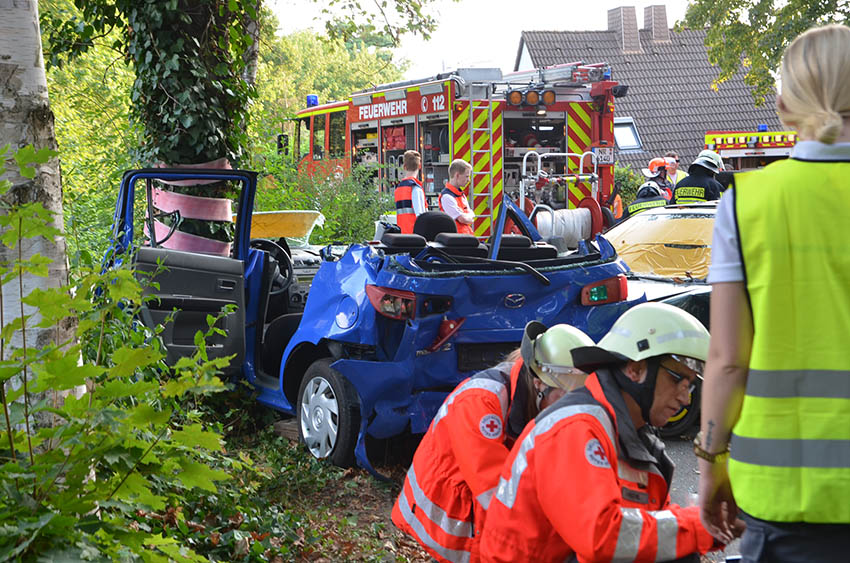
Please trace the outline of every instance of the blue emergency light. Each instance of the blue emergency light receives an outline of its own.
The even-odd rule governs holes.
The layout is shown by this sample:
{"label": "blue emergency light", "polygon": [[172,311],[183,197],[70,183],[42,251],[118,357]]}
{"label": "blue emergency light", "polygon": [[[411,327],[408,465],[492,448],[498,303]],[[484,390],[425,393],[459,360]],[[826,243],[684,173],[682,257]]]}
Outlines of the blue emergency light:
{"label": "blue emergency light", "polygon": [[767,124],[758,124],[757,128],[757,132],[766,132],[768,131],[768,127]]}
{"label": "blue emergency light", "polygon": [[318,99],[318,95],[312,94],[306,96],[306,103],[307,107],[311,107],[319,105]]}

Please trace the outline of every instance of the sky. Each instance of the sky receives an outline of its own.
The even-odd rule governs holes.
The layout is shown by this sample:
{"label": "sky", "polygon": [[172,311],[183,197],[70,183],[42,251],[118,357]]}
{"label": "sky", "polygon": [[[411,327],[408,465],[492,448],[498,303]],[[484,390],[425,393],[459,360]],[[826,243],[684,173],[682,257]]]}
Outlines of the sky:
{"label": "sky", "polygon": [[[404,77],[410,79],[424,78],[447,70],[464,67],[499,67],[505,73],[513,70],[522,31],[606,30],[608,10],[621,6],[636,6],[638,28],[643,28],[643,12],[647,5],[666,4],[668,24],[671,28],[676,21],[683,19],[688,0],[647,1],[633,0],[559,0],[463,0],[456,2],[449,0],[436,0],[431,11],[439,23],[429,42],[417,37],[404,37],[395,55],[408,59],[411,64]],[[281,33],[287,34],[302,29],[322,30],[322,23],[313,21],[312,15],[318,12],[317,5],[309,0],[267,0],[267,4],[275,11],[281,23]],[[362,1],[364,7],[369,6],[374,0]]]}

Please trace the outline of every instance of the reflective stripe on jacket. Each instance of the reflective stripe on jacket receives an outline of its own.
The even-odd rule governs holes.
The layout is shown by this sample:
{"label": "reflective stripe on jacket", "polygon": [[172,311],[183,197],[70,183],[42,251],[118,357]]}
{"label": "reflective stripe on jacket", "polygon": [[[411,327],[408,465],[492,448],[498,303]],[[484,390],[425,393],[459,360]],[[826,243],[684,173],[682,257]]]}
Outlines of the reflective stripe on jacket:
{"label": "reflective stripe on jacket", "polygon": [[707,200],[705,187],[691,186],[685,186],[681,187],[677,187],[674,193],[674,201],[676,204],[695,203],[708,201]]}
{"label": "reflective stripe on jacket", "polygon": [[788,159],[770,164],[764,169],[735,175],[736,220],[754,329],[746,391],[739,419],[732,431],[729,472],[736,502],[746,513],[768,521],[850,524],[850,404],[850,361],[844,340],[850,332],[850,254],[847,250],[845,213],[850,205],[850,162],[823,162]]}
{"label": "reflective stripe on jacket", "polygon": [[416,216],[413,205],[413,186],[422,186],[416,178],[405,178],[399,183],[394,192],[394,196],[396,211],[396,221],[403,234],[412,234]]}
{"label": "reflective stripe on jacket", "polygon": [[628,217],[649,209],[657,207],[662,207],[668,204],[667,200],[662,197],[656,197],[658,198],[636,200],[626,208],[625,215]]}
{"label": "reflective stripe on jacket", "polygon": [[[440,212],[441,211],[445,212],[442,202],[443,195],[450,195],[456,200],[458,207],[462,213],[469,213],[470,211],[467,200],[463,193],[462,189],[456,187],[449,183],[447,183],[441,192],[440,197],[438,200]],[[467,234],[474,234],[472,227],[455,219],[456,228],[458,233]]]}
{"label": "reflective stripe on jacket", "polygon": [[484,518],[499,479],[499,472],[509,451],[505,442],[510,408],[510,389],[515,387],[522,363],[519,359],[514,364],[504,363],[466,379],[448,396],[438,411],[415,453],[401,492],[393,508],[392,519],[395,525],[418,541],[438,561],[477,561],[478,532],[484,523]]}
{"label": "reflective stripe on jacket", "polygon": [[610,372],[601,371],[588,377],[586,387],[567,394],[526,426],[503,467],[496,495],[490,506],[480,545],[481,560],[489,562],[549,561],[667,561],[697,552],[704,553],[712,547],[713,539],[700,523],[697,507],[682,508],[669,502],[669,482],[672,478],[672,463],[664,452],[663,443],[651,434],[635,431],[619,391]]}

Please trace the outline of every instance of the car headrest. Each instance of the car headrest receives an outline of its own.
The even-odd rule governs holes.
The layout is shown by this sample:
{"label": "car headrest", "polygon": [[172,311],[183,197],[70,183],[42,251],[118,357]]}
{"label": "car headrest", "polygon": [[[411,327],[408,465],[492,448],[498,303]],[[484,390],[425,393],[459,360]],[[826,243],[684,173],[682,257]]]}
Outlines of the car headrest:
{"label": "car headrest", "polygon": [[457,233],[438,233],[436,236],[435,242],[448,246],[455,247],[476,247],[479,245],[479,241],[474,235]]}
{"label": "car headrest", "polygon": [[405,248],[424,248],[426,244],[426,240],[422,236],[415,234],[386,233],[381,237],[381,242],[388,247]]}
{"label": "car headrest", "polygon": [[500,245],[503,247],[519,247],[519,248],[532,246],[532,242],[530,238],[523,235],[506,234],[502,236]]}

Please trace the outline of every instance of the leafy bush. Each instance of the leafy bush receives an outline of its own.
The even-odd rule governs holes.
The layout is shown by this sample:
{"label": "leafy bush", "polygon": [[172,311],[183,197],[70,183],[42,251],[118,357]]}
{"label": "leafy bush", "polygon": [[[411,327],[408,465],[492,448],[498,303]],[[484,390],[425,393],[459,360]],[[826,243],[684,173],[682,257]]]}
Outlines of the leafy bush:
{"label": "leafy bush", "polygon": [[259,211],[286,209],[303,209],[320,211],[327,218],[324,227],[313,232],[311,242],[315,244],[328,244],[334,242],[352,243],[371,239],[374,235],[375,223],[381,215],[395,209],[392,195],[378,190],[374,181],[375,168],[356,167],[349,172],[344,172],[338,167],[320,168],[311,175],[295,169],[291,159],[271,152],[265,155],[261,166],[268,172],[259,185],[254,208]]}
{"label": "leafy bush", "polygon": [[[32,310],[24,319],[7,320],[13,315],[0,307],[0,318],[6,319],[0,333],[0,401],[3,411],[0,433],[0,560],[282,561],[313,551],[320,534],[302,521],[304,517],[280,504],[272,493],[291,486],[306,487],[319,463],[307,464],[303,450],[300,471],[284,475],[257,467],[245,452],[230,454],[223,444],[223,427],[210,398],[230,388],[216,376],[231,358],[211,359],[206,355],[205,338],[222,330],[215,327],[217,317],[209,314],[207,334],[195,334],[196,353],[170,368],[164,364],[164,351],[158,336],[135,321],[144,302],[143,289],[125,263],[102,274],[79,271],[74,289],[32,290],[21,298]],[[0,218],[3,245],[16,248],[28,239],[60,234],[46,225],[47,212],[37,203],[3,208]],[[75,336],[67,342],[42,342],[13,349],[11,335],[25,326],[47,327],[75,322]],[[37,254],[31,259],[0,264],[0,275],[10,288],[24,272],[46,276],[46,260]],[[61,402],[36,399],[46,393],[65,395]],[[0,182],[0,196],[11,188],[8,181]],[[22,173],[33,178],[35,169],[22,167]],[[49,424],[37,422],[46,414],[53,418]]]}
{"label": "leafy bush", "polygon": [[645,179],[640,172],[635,172],[629,164],[623,165],[619,163],[615,163],[614,172],[614,184],[619,190],[619,194],[625,206],[629,205],[635,199],[638,189]]}

